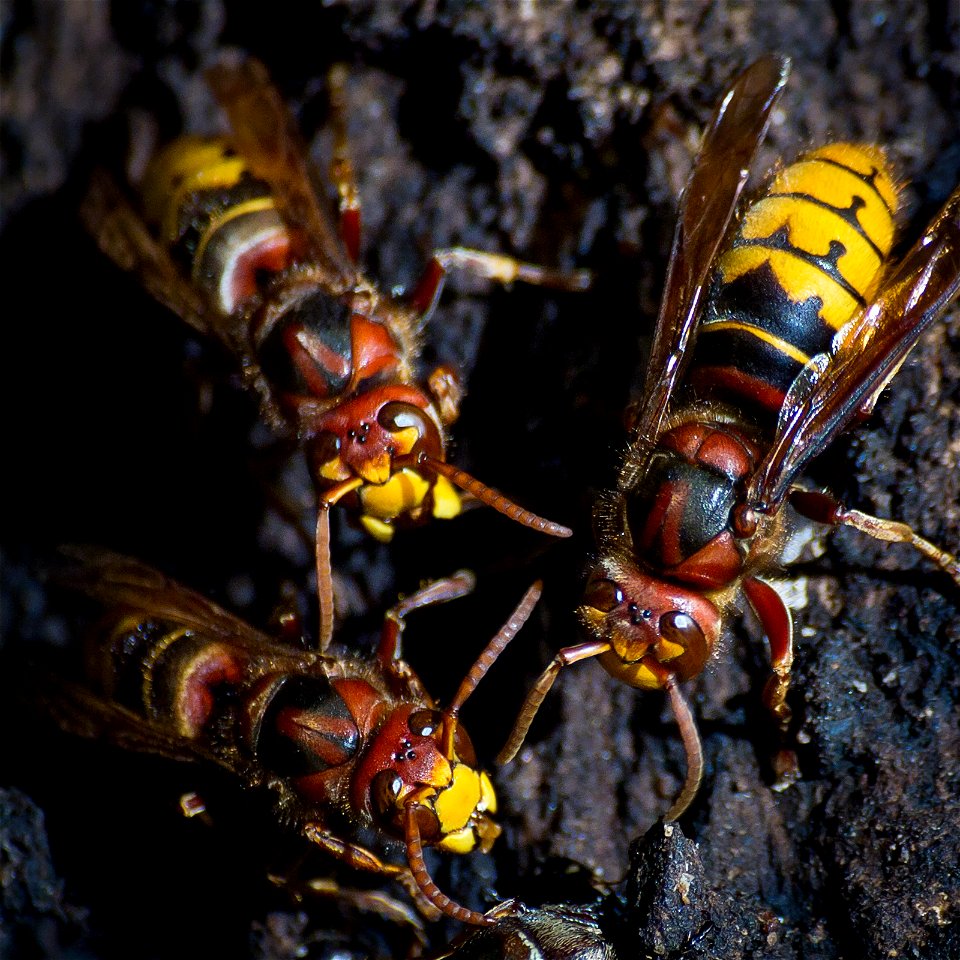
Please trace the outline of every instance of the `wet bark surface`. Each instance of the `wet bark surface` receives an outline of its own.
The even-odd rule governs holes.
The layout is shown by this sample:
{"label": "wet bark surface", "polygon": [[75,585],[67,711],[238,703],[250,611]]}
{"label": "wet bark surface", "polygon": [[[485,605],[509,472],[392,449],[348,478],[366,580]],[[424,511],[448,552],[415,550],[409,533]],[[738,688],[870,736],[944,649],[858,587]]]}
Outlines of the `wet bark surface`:
{"label": "wet bark surface", "polygon": [[[412,284],[433,248],[457,243],[595,271],[594,289],[579,296],[453,280],[429,331],[428,357],[463,369],[468,389],[451,459],[529,508],[575,528],[573,540],[554,543],[481,509],[375,546],[337,517],[335,561],[345,645],[369,648],[392,597],[464,566],[478,573],[475,596],[410,620],[406,655],[436,697],[445,699],[535,576],[546,583],[540,608],[465,709],[463,719],[488,764],[505,738],[527,686],[558,648],[579,641],[573,610],[590,550],[590,501],[615,478],[624,409],[643,368],[673,226],[676,199],[711,107],[736,70],[771,49],[791,55],[794,69],[756,171],[833,137],[881,142],[909,184],[902,233],[910,243],[960,179],[960,22],[955,4],[895,2],[742,4],[380,3],[319,4],[23,3],[3,9],[2,121],[5,467],[1,787],[8,789],[0,842],[4,892],[0,948],[15,956],[140,956],[362,957],[403,955],[417,939],[404,927],[306,889],[312,876],[367,890],[377,884],[297,850],[258,805],[213,774],[70,739],[48,729],[29,679],[51,666],[66,670],[80,639],[66,602],[38,577],[59,542],[96,542],[152,563],[263,626],[289,586],[311,612],[309,551],[266,494],[278,481],[309,518],[310,489],[263,429],[227,358],[200,341],[97,253],[75,215],[91,169],[137,167],[154,141],[219,124],[201,73],[227,47],[262,58],[322,159],[327,149],[325,75],[334,62],[350,63],[350,140],[363,204],[366,266],[384,287]],[[762,639],[749,623],[732,621],[728,645],[690,689],[705,743],[708,770],[698,799],[669,839],[656,824],[683,781],[683,753],[663,697],[622,687],[589,662],[561,676],[517,761],[495,775],[505,831],[492,855],[431,860],[442,888],[478,909],[510,896],[532,903],[587,903],[616,888],[595,910],[620,955],[723,958],[960,957],[960,599],[949,581],[911,553],[842,531],[789,572],[800,596],[791,740],[803,776],[784,793],[772,790],[776,738],[758,697],[767,673]],[[955,310],[926,335],[865,426],[819,459],[811,475],[857,508],[906,521],[949,550],[960,545],[960,320]],[[212,825],[179,818],[177,799],[190,788],[207,797]],[[458,932],[444,922],[426,930],[431,950]],[[632,860],[629,844],[653,828]],[[686,903],[674,902],[682,874]]]}

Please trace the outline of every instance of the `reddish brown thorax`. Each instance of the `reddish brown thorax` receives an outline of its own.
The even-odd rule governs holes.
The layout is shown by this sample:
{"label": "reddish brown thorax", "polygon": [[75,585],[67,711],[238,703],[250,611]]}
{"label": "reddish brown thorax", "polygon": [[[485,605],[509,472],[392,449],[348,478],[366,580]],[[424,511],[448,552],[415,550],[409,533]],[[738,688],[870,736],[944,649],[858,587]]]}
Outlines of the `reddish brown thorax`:
{"label": "reddish brown thorax", "polygon": [[624,500],[624,509],[637,557],[665,578],[708,590],[721,588],[736,579],[743,571],[743,556],[733,526],[732,514],[742,495],[743,483],[753,472],[760,452],[754,442],[732,424],[689,421],[666,432],[657,443],[642,481]]}

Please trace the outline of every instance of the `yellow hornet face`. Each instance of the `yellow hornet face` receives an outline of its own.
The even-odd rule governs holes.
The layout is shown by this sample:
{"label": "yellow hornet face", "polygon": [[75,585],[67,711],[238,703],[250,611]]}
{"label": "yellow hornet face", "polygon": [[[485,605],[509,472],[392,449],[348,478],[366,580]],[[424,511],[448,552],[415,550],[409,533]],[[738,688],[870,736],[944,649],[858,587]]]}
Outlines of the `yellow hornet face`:
{"label": "yellow hornet face", "polygon": [[486,773],[477,769],[472,743],[458,724],[456,731],[452,758],[445,757],[441,749],[442,719],[440,712],[409,707],[398,708],[380,730],[375,743],[358,768],[354,784],[360,789],[369,784],[365,804],[376,823],[402,836],[407,809],[413,808],[422,842],[452,853],[466,853],[476,849],[487,852],[501,831],[489,814],[496,813],[496,798],[492,783]]}
{"label": "yellow hornet face", "polygon": [[456,489],[443,477],[425,479],[419,472],[409,468],[405,468],[392,475],[389,480],[379,486],[367,485],[360,489],[359,494],[362,510],[361,522],[368,533],[382,542],[389,542],[395,530],[391,522],[397,517],[406,516],[415,521],[419,519],[424,511],[424,502],[432,487],[433,492],[431,514],[435,518],[448,519],[460,513],[462,500]]}
{"label": "yellow hornet face", "polygon": [[[353,400],[336,406],[311,425],[310,467],[325,503],[331,505],[349,494],[359,498],[361,525],[380,542],[391,541],[397,520],[416,523],[429,518],[448,519],[461,512],[461,495],[447,478],[419,468],[419,455],[436,460],[443,460],[443,441],[441,431],[431,407],[424,409],[407,400],[391,399],[384,403],[386,388],[363,393]],[[391,388],[392,393],[406,396],[405,389]]]}
{"label": "yellow hornet face", "polygon": [[461,763],[456,763],[453,767],[450,783],[435,794],[432,804],[443,837],[437,845],[440,849],[455,853],[467,853],[478,847],[483,852],[487,852],[501,831],[499,827],[487,814],[496,812],[496,799],[492,784],[487,774]]}
{"label": "yellow hornet face", "polygon": [[662,689],[668,678],[687,679],[702,670],[719,637],[720,613],[710,600],[695,591],[648,575],[631,564],[610,559],[599,563],[591,572],[578,614],[587,629],[596,639],[608,642],[611,648],[597,659],[612,676],[640,689]]}

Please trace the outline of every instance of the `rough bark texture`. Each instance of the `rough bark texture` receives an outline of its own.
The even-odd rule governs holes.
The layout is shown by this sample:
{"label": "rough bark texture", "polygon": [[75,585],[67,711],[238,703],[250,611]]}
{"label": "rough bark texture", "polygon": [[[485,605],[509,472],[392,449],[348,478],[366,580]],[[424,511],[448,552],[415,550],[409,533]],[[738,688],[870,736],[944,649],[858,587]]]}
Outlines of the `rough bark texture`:
{"label": "rough bark texture", "polygon": [[[297,905],[265,875],[333,876],[322,858],[298,864],[257,808],[211,775],[54,735],[21,699],[27,665],[66,659],[80,640],[36,574],[58,542],[97,542],[149,561],[263,624],[289,582],[308,598],[309,552],[268,506],[264,481],[278,471],[252,400],[234,386],[229,363],[101,258],[75,218],[91,167],[135,165],[154,139],[218,123],[200,74],[226,46],[262,57],[323,156],[324,78],[332,62],[350,63],[351,140],[365,216],[365,263],[385,285],[411,283],[434,247],[460,243],[597,271],[594,290],[582,296],[454,281],[430,330],[430,353],[465,370],[469,389],[452,459],[522,503],[577,530],[573,541],[552,543],[481,510],[376,547],[339,522],[336,561],[347,643],[368,643],[391,596],[466,565],[478,572],[476,596],[410,622],[408,657],[438,697],[447,696],[534,575],[547,584],[542,606],[463,713],[482,757],[494,757],[529,681],[578,632],[572,613],[589,540],[592,493],[612,483],[626,405],[652,327],[679,190],[711,106],[735,70],[770,49],[793,56],[794,70],[759,166],[835,136],[882,142],[910,184],[903,234],[912,240],[960,178],[960,17],[956,3],[899,0],[759,3],[364,2],[317,4],[18,3],[3,7],[2,90],[4,325],[5,494],[0,787],[17,787],[45,812],[52,857],[22,795],[10,793],[0,847],[28,853],[3,859],[3,949],[20,956],[141,956],[369,957],[403,954],[409,930],[309,894]],[[700,860],[683,917],[673,911],[670,857],[693,856],[651,833],[619,912],[633,955],[742,958],[960,958],[960,596],[914,555],[843,531],[792,574],[808,598],[799,621],[793,732],[803,779],[784,793],[772,792],[769,759],[776,742],[758,699],[766,674],[762,642],[738,621],[726,651],[692,688],[709,764],[701,793],[681,826]],[[627,873],[629,841],[651,828],[681,784],[683,755],[663,699],[619,686],[592,663],[561,676],[518,761],[497,775],[505,833],[492,856],[433,861],[442,887],[478,908],[509,895],[536,902],[591,899],[582,875],[549,866],[575,860],[612,884]],[[960,548],[960,321],[956,310],[926,335],[865,428],[820,459],[812,476],[861,509],[903,519],[944,547]],[[189,788],[209,797],[213,826],[177,818],[176,799]],[[440,923],[427,930],[434,949],[457,931]],[[287,489],[309,501],[309,490],[288,470]],[[338,872],[343,885],[370,886],[365,878]],[[32,841],[10,841],[22,819]]]}

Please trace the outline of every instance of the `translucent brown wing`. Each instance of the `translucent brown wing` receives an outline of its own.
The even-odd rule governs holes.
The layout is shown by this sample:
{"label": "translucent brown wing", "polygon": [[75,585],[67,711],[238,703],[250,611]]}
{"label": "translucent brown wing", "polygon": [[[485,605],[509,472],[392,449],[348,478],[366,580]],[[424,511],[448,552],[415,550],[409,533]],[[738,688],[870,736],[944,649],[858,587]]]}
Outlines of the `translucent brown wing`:
{"label": "translucent brown wing", "polygon": [[216,312],[197,289],[183,275],[164,248],[153,238],[139,214],[135,211],[114,181],[103,171],[96,171],[80,209],[81,219],[102,250],[124,270],[134,273],[148,292],[201,333],[220,335]]}
{"label": "translucent brown wing", "polygon": [[802,374],[796,389],[791,388],[771,447],[751,481],[746,502],[761,512],[775,510],[804,466],[861,413],[869,413],[882,390],[893,377],[925,329],[944,311],[960,290],[960,193],[957,189],[924,234],[887,279],[874,301],[837,334],[829,355],[814,359],[810,374]]}
{"label": "translucent brown wing", "polygon": [[[211,638],[223,640],[236,650],[255,655],[283,656],[286,649],[268,636],[194,591],[150,567],[125,556],[97,548],[70,546],[61,550],[72,562],[55,571],[54,578],[57,583],[82,593],[107,608],[129,608],[151,617],[173,621]],[[301,651],[289,651],[291,656],[301,658]]]}
{"label": "translucent brown wing", "polygon": [[319,203],[311,181],[303,143],[278,92],[269,79],[266,69],[259,61],[248,59],[216,65],[207,74],[208,83],[230,122],[233,142],[254,175],[268,183],[281,216],[289,227],[303,237],[309,257],[329,273],[328,281],[332,293],[345,292],[356,284],[356,273],[351,265],[340,237],[325,209]]}
{"label": "translucent brown wing", "polygon": [[200,741],[182,737],[113,702],[105,701],[83,686],[56,678],[47,678],[42,687],[46,710],[63,730],[90,739],[105,739],[123,749],[157,754],[171,759],[190,762],[214,762],[233,768],[204,747]]}
{"label": "translucent brown wing", "polygon": [[680,208],[660,311],[657,320],[645,384],[633,430],[632,444],[642,450],[653,445],[665,417],[673,391],[682,373],[684,355],[689,349],[713,262],[726,233],[757,150],[763,140],[772,110],[786,82],[790,66],[789,58],[771,55],[759,59],[738,76],[722,99],[705,133],[689,179],[680,200]]}

